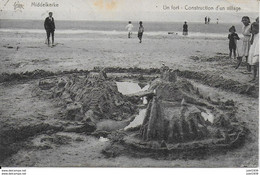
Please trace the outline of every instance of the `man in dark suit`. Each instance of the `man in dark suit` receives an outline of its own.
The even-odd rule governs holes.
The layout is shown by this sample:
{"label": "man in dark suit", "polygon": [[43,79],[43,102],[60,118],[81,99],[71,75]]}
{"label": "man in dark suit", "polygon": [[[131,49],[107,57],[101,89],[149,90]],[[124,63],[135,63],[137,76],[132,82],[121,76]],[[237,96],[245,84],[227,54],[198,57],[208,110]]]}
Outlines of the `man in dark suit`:
{"label": "man in dark suit", "polygon": [[53,13],[51,12],[49,12],[49,17],[46,18],[44,24],[45,29],[47,34],[48,46],[50,46],[50,33],[52,36],[52,46],[54,46],[54,35],[55,27],[54,18],[52,17]]}

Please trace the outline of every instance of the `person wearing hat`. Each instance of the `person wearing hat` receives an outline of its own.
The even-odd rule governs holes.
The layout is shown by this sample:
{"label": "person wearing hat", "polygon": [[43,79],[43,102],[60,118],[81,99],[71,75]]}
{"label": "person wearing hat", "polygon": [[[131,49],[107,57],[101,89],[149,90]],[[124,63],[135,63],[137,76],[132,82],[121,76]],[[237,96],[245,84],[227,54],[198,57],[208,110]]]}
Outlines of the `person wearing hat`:
{"label": "person wearing hat", "polygon": [[232,53],[233,51],[234,59],[236,59],[236,55],[237,41],[238,40],[240,39],[237,33],[236,34],[236,30],[234,26],[232,26],[229,30],[230,34],[228,35],[229,43],[229,49],[230,51],[229,56],[231,59]]}
{"label": "person wearing hat", "polygon": [[139,23],[139,25],[140,25],[138,30],[138,34],[139,42],[140,44],[142,42],[142,38],[144,30],[144,28],[141,20]]}
{"label": "person wearing hat", "polygon": [[47,42],[49,47],[50,45],[50,34],[52,37],[52,46],[54,46],[54,35],[55,27],[54,18],[52,17],[53,13],[51,12],[49,12],[49,16],[45,19],[44,26],[44,27],[46,31],[47,37]]}

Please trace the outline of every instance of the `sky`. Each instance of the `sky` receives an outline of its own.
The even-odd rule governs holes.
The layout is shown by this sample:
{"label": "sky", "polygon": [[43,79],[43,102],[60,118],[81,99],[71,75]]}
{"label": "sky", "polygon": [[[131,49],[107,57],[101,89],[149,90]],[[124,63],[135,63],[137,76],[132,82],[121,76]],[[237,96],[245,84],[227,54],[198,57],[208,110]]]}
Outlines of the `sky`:
{"label": "sky", "polygon": [[[259,0],[0,0],[0,19],[42,19],[47,16],[49,11],[52,11],[56,20],[91,20],[126,21],[130,20],[135,21],[141,20],[146,21],[181,21],[185,20],[195,22],[201,21],[205,16],[209,16],[212,20],[217,18],[223,22],[227,22],[241,20],[242,16],[247,15],[253,18],[257,17],[259,12]],[[52,4],[52,7],[43,6],[43,4]]]}

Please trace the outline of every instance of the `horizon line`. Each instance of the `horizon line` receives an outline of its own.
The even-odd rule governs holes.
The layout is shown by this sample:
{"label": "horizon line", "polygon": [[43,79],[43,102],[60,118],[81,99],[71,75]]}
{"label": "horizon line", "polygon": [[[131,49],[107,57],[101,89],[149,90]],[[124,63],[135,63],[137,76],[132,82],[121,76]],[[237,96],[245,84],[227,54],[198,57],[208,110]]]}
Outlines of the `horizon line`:
{"label": "horizon line", "polygon": [[[198,21],[190,21],[186,20],[180,21],[174,21],[164,20],[166,21],[158,20],[159,21],[153,20],[103,20],[105,19],[101,20],[96,20],[80,19],[73,20],[71,19],[55,19],[55,21],[76,21],[81,22],[79,21],[94,22],[126,22],[130,21],[135,22],[144,21],[148,22],[165,23],[175,23],[175,22],[177,23],[187,21],[185,22],[194,23],[204,23],[204,20]],[[0,20],[24,20],[39,21],[44,20],[44,18],[42,19],[28,19],[12,18],[1,18]],[[235,24],[241,23],[241,21],[237,22],[221,21],[221,19],[218,20],[219,24],[223,23],[226,24],[226,23]],[[211,24],[215,24],[217,22],[213,21],[215,22],[211,22]]]}

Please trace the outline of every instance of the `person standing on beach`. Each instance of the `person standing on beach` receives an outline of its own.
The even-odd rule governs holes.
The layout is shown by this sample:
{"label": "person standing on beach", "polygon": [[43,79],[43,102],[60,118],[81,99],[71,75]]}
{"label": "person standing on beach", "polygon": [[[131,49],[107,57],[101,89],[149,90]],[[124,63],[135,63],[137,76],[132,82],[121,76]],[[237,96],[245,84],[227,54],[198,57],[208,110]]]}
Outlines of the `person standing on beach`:
{"label": "person standing on beach", "polygon": [[49,12],[49,16],[45,19],[44,26],[45,29],[47,34],[47,38],[48,46],[50,46],[50,34],[52,37],[52,46],[54,46],[54,38],[55,24],[53,16],[52,18],[53,13],[51,12]]}
{"label": "person standing on beach", "polygon": [[[243,40],[242,51],[242,57],[245,57],[246,59],[246,63],[248,63],[248,57],[250,46],[250,41],[251,35],[250,31],[251,29],[250,24],[250,20],[248,16],[244,16],[243,15],[241,23],[242,22],[243,23],[242,32],[243,37],[242,42]],[[236,69],[238,68],[242,61],[242,59],[240,59],[236,68]],[[247,64],[247,68],[249,72],[251,71],[251,67],[248,65]]]}
{"label": "person standing on beach", "polygon": [[207,15],[205,18],[205,24],[207,24]]}
{"label": "person standing on beach", "polygon": [[126,27],[126,28],[128,31],[128,38],[131,38],[132,32],[133,27],[134,27],[132,23],[131,22],[130,20],[128,24]]}
{"label": "person standing on beach", "polygon": [[208,25],[210,22],[210,18],[208,16]]}
{"label": "person standing on beach", "polygon": [[257,70],[259,70],[259,23],[257,18],[256,22],[252,23],[251,28],[252,37],[250,41],[251,44],[249,52],[248,63],[253,69],[253,80],[252,78],[251,82],[256,80]]}
{"label": "person standing on beach", "polygon": [[229,49],[230,51],[229,56],[231,59],[232,53],[233,51],[234,59],[236,59],[236,55],[237,41],[238,40],[240,39],[236,32],[236,30],[234,26],[232,26],[229,30],[230,34],[228,35],[229,43]]}
{"label": "person standing on beach", "polygon": [[217,25],[219,23],[219,19],[217,17],[217,23],[216,21]]}
{"label": "person standing on beach", "polygon": [[142,38],[144,30],[143,24],[141,20],[139,23],[139,25],[140,25],[138,30],[138,34],[139,42],[140,44],[142,42]]}
{"label": "person standing on beach", "polygon": [[184,36],[188,35],[188,26],[186,21],[185,20],[183,27],[183,34]]}

